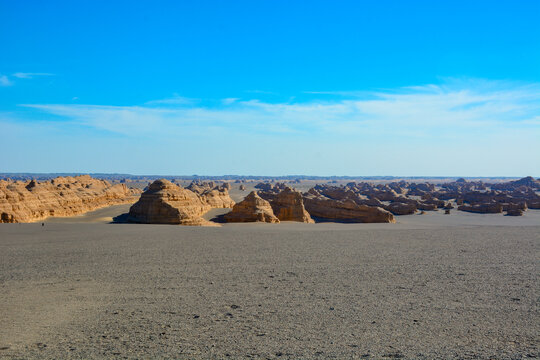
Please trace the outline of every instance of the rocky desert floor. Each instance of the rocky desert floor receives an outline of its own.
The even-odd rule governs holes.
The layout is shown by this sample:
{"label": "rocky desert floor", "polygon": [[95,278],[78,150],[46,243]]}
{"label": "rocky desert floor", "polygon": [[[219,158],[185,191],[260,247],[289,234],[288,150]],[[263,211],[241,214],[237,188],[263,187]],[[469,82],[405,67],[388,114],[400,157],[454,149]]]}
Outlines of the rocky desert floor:
{"label": "rocky desert floor", "polygon": [[14,359],[43,358],[167,358],[190,359],[256,358],[327,359],[523,359],[539,357],[539,287],[540,211],[529,211],[521,218],[510,218],[500,214],[480,215],[457,212],[447,215],[437,212],[397,217],[397,224],[299,224],[228,224],[215,228],[162,225],[109,224],[113,216],[126,212],[130,205],[118,205],[76,217],[50,219],[44,224],[0,224],[0,358]]}

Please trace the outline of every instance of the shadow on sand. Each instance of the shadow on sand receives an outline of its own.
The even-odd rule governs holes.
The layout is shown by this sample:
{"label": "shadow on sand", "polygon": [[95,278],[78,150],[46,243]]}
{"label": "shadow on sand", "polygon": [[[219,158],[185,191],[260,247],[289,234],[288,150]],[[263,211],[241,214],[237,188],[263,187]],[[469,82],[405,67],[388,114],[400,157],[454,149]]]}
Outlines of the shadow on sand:
{"label": "shadow on sand", "polygon": [[124,213],[117,216],[113,217],[111,224],[120,224],[131,223],[131,221],[129,221],[129,213]]}

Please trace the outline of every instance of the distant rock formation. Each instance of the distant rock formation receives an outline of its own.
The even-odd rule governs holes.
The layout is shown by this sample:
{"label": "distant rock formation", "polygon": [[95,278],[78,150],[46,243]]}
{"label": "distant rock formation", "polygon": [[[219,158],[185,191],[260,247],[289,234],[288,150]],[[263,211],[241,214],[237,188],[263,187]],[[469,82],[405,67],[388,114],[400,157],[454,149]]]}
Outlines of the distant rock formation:
{"label": "distant rock formation", "polygon": [[517,209],[510,209],[508,210],[506,215],[509,216],[522,216],[524,212],[524,210],[515,208]]}
{"label": "distant rock formation", "polygon": [[311,216],[323,219],[344,222],[377,223],[395,223],[394,215],[390,212],[378,207],[372,207],[365,205],[359,205],[352,200],[348,199],[344,200],[334,200],[321,195],[317,196],[309,193],[305,193],[304,198],[305,208]]}
{"label": "distant rock formation", "polygon": [[[328,184],[318,185],[309,190],[308,194],[312,197],[322,196],[337,201],[351,201],[359,205],[384,208],[395,215],[404,215],[413,214],[416,210],[425,211],[435,211],[439,209],[451,210],[456,203],[461,211],[481,213],[499,213],[503,211],[518,209],[522,211],[529,209],[540,209],[540,181],[530,177],[526,177],[519,180],[500,183],[485,183],[481,181],[467,181],[461,178],[456,181],[442,184],[397,182],[374,184],[366,182],[350,182],[343,186],[337,186]],[[306,203],[306,209],[313,217],[317,217],[310,211],[310,207]]]}
{"label": "distant rock formation", "polygon": [[537,180],[530,176],[518,180],[502,183],[492,185],[491,188],[495,190],[499,190],[512,191],[522,187],[529,188],[536,190],[540,190],[540,180]]}
{"label": "distant rock formation", "polygon": [[153,182],[141,196],[138,202],[131,206],[128,217],[129,222],[157,224],[171,224],[201,226],[211,226],[216,224],[206,220],[200,217],[212,207],[200,196],[192,191],[181,187],[165,179],[161,179]]}
{"label": "distant rock formation", "polygon": [[58,177],[48,181],[40,182],[33,180],[27,182],[19,181],[15,182],[0,180],[0,223],[21,223],[37,221],[52,216],[72,216],[112,205],[134,202],[140,190],[127,188],[124,183],[113,185],[109,181],[95,179],[88,175],[72,177]]}
{"label": "distant rock formation", "polygon": [[244,200],[234,205],[234,206],[231,212],[224,215],[224,220],[227,222],[256,222],[279,223],[279,219],[274,214],[272,207],[269,202],[260,197],[260,196],[254,191],[246,196]]}
{"label": "distant rock formation", "polygon": [[314,223],[314,222],[310,215],[306,210],[304,206],[302,195],[301,193],[296,191],[289,187],[287,187],[277,194],[270,203],[274,213],[280,221],[292,221],[308,223]]}
{"label": "distant rock formation", "polygon": [[230,196],[228,191],[230,188],[230,183],[224,183],[219,186],[212,182],[192,182],[186,189],[191,191],[197,194],[201,197],[202,201],[205,202],[213,208],[232,208],[235,203]]}
{"label": "distant rock formation", "polygon": [[259,183],[255,185],[254,188],[266,191],[272,190],[274,186],[273,185],[272,183]]}
{"label": "distant rock formation", "polygon": [[203,201],[205,202],[213,208],[232,208],[235,203],[230,197],[229,193],[227,189],[222,187],[218,187],[207,191],[200,195]]}
{"label": "distant rock formation", "polygon": [[481,204],[467,205],[462,205],[458,207],[458,210],[467,212],[480,213],[501,213],[503,212],[503,208],[502,204],[498,203],[479,203]]}
{"label": "distant rock formation", "polygon": [[406,203],[394,202],[387,205],[383,207],[383,208],[388,211],[395,215],[408,215],[413,214],[416,212],[417,208],[415,204],[413,203]]}
{"label": "distant rock formation", "polygon": [[242,184],[239,186],[239,190],[242,191],[246,191],[246,186]]}

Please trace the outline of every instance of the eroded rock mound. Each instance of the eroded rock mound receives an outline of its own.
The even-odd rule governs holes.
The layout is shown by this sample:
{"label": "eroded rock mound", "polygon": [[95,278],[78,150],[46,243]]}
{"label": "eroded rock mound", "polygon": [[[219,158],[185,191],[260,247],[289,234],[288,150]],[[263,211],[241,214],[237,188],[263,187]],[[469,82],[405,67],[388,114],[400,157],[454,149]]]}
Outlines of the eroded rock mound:
{"label": "eroded rock mound", "polygon": [[507,216],[523,216],[524,210],[516,208],[515,209],[511,209],[507,210]]}
{"label": "eroded rock mound", "polygon": [[340,200],[331,199],[322,195],[318,196],[309,193],[305,193],[304,198],[305,208],[311,216],[323,219],[344,222],[377,223],[394,223],[395,219],[392,213],[379,207],[372,207],[365,205],[360,205],[350,199]]}
{"label": "eroded rock mound", "polygon": [[387,205],[383,208],[395,215],[408,215],[413,214],[416,212],[417,208],[415,204],[411,203],[394,202]]}
{"label": "eroded rock mound", "polygon": [[192,182],[186,189],[198,194],[201,198],[203,202],[207,203],[210,207],[215,208],[232,208],[235,203],[229,195],[230,185],[229,183],[224,183],[221,185],[217,185],[212,182]]}
{"label": "eroded rock mound", "polygon": [[199,226],[205,226],[217,225],[200,217],[212,207],[198,195],[192,191],[181,187],[165,179],[161,179],[153,182],[141,196],[138,202],[131,206],[128,217],[128,221],[139,223],[164,224],[192,225]]}
{"label": "eroded rock mound", "polygon": [[302,195],[301,193],[296,191],[289,187],[286,187],[285,189],[278,193],[270,203],[274,213],[280,221],[292,221],[308,223],[314,223],[310,215],[306,210],[304,206]]}
{"label": "eroded rock mound", "polygon": [[20,223],[37,221],[52,216],[70,216],[77,215],[104,207],[119,204],[134,202],[140,190],[127,188],[125,184],[119,184],[113,185],[108,181],[96,179],[88,175],[72,177],[58,177],[49,181],[39,182],[32,180],[28,182],[20,181],[0,181],[0,223]]}
{"label": "eroded rock mound", "polygon": [[483,203],[479,204],[467,205],[462,205],[458,207],[458,210],[467,212],[480,213],[501,213],[503,212],[503,208],[502,204],[498,203]]}
{"label": "eroded rock mound", "polygon": [[279,223],[279,219],[275,215],[269,202],[261,197],[254,191],[246,196],[244,200],[234,205],[232,211],[224,216],[225,221],[230,222],[256,222]]}

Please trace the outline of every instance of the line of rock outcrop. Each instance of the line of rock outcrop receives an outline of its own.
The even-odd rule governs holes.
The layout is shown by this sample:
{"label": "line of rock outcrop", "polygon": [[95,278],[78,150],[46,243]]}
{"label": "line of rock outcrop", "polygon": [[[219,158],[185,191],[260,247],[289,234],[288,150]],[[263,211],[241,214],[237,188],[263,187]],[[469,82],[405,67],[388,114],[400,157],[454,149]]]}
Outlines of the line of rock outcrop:
{"label": "line of rock outcrop", "polygon": [[313,189],[303,194],[281,183],[274,184],[264,183],[258,187],[262,191],[250,193],[243,202],[236,205],[231,213],[225,215],[224,219],[228,222],[245,222],[262,221],[266,222],[291,221],[310,223],[314,223],[313,217],[320,221],[353,222],[362,222],[366,223],[375,222],[395,222],[394,217],[391,213],[379,207],[359,204],[344,196],[343,199],[335,199],[325,196]]}
{"label": "line of rock outcrop", "polygon": [[119,184],[113,185],[108,181],[96,179],[88,175],[72,177],[59,177],[46,181],[39,182],[34,180],[28,181],[12,181],[0,180],[0,223],[23,223],[41,220],[51,216],[70,216],[77,215],[104,207],[112,205],[134,202],[141,190],[128,188],[125,184]]}
{"label": "line of rock outcrop", "polygon": [[[438,185],[427,183],[410,183],[403,181],[376,185],[364,182],[360,183],[351,182],[343,186],[317,185],[308,192],[312,196],[323,196],[332,200],[353,202],[359,205],[382,208],[396,215],[404,215],[413,214],[419,211],[435,211],[439,209],[451,210],[456,205],[460,211],[480,213],[493,213],[512,212],[508,215],[518,216],[528,209],[540,209],[540,181],[530,177],[503,183],[468,182],[464,179]],[[317,216],[310,211],[310,207],[306,202],[306,209],[313,216]]]}

